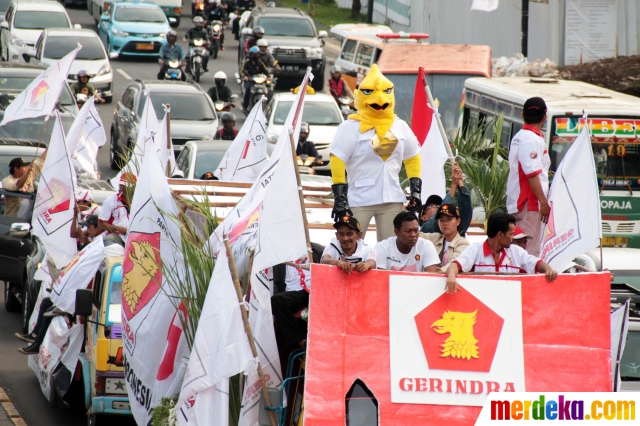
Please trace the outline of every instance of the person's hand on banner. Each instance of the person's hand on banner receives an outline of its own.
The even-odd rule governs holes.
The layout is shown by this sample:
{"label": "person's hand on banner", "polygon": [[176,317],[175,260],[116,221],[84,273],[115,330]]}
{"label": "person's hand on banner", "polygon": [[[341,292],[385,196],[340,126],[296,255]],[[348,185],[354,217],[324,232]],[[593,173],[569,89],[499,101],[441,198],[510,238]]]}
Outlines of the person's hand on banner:
{"label": "person's hand on banner", "polygon": [[547,282],[553,282],[557,277],[557,273],[555,270],[551,269],[550,269],[545,272],[545,274]]}
{"label": "person's hand on banner", "polygon": [[407,211],[412,212],[419,210],[422,205],[420,195],[421,195],[422,181],[420,178],[409,178],[410,193],[410,197],[409,202],[407,205]]}
{"label": "person's hand on banner", "polygon": [[355,271],[361,274],[366,272],[371,269],[372,269],[372,266],[371,265],[366,263],[367,262],[360,262],[356,264],[354,268]]}
{"label": "person's hand on banner", "polygon": [[354,269],[354,265],[353,264],[346,261],[339,261],[337,265],[338,266],[342,269],[345,274],[347,274],[347,275],[352,273]]}
{"label": "person's hand on banner", "polygon": [[332,185],[332,189],[334,196],[334,206],[332,212],[332,216],[333,220],[337,222],[340,217],[347,216],[354,216],[350,208],[348,203],[347,192],[347,184],[336,184]]}

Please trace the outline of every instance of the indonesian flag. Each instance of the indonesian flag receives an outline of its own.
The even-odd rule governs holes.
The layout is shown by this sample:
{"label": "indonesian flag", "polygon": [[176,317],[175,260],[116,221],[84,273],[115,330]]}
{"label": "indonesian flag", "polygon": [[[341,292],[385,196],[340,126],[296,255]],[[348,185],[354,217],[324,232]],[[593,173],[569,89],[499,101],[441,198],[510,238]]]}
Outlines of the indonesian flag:
{"label": "indonesian flag", "polygon": [[103,124],[98,111],[95,105],[95,100],[92,96],[83,106],[80,111],[69,131],[67,137],[71,159],[73,164],[79,172],[95,173],[94,165],[99,148],[106,143],[106,136]]}
{"label": "indonesian flag", "polygon": [[179,214],[166,179],[157,176],[164,176],[164,169],[157,155],[144,155],[131,206],[130,220],[122,268],[122,303],[123,349],[124,363],[128,366],[127,387],[131,408],[137,424],[147,425],[151,417],[151,409],[160,404],[162,397],[173,397],[180,387],[189,354],[180,318],[185,316],[185,309],[180,304],[176,290],[165,276],[168,272],[176,279],[185,275],[184,259],[182,255],[180,225],[171,219]]}
{"label": "indonesian flag", "polygon": [[75,182],[75,174],[68,155],[64,134],[59,118],[56,114],[55,122],[46,157],[41,174],[35,201],[32,219],[33,234],[38,237],[53,260],[57,268],[61,269],[71,261],[77,252],[77,244],[75,239],[70,237],[70,228],[74,215],[75,198],[74,194]]}
{"label": "indonesian flag", "polygon": [[427,78],[422,66],[419,71],[415,89],[411,125],[412,130],[421,144],[420,156],[421,160],[422,197],[425,199],[434,194],[444,198],[446,191],[446,180],[444,170],[444,165],[448,158],[442,135],[439,129],[436,116],[438,112],[429,105],[426,90]]}
{"label": "indonesian flag", "polygon": [[218,179],[228,181],[241,181],[254,182],[257,177],[267,163],[267,154],[266,121],[262,107],[262,102],[257,102],[253,108],[233,142],[228,149],[214,174]]}
{"label": "indonesian flag", "polygon": [[3,119],[0,126],[15,120],[44,116],[49,116],[55,108],[63,86],[65,83],[72,63],[81,47],[79,44],[76,49],[71,52],[51,66],[31,82],[24,91],[20,93],[10,105],[5,110]]}
{"label": "indonesian flag", "polygon": [[471,10],[477,10],[482,11],[489,12],[493,11],[497,9],[499,5],[499,0],[473,0],[472,7],[471,5]]}

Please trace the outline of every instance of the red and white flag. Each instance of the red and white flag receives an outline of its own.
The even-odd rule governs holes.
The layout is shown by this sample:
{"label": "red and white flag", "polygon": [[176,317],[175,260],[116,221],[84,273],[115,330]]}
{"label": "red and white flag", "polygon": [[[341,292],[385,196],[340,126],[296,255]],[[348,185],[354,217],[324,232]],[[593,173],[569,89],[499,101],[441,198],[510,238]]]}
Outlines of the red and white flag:
{"label": "red and white flag", "polygon": [[42,243],[53,260],[57,268],[61,269],[71,261],[77,252],[77,243],[75,239],[70,237],[70,228],[74,215],[75,193],[75,173],[71,164],[66,145],[64,133],[59,117],[56,116],[47,154],[41,174],[32,217],[33,234],[39,237]]}
{"label": "red and white flag", "polygon": [[83,106],[68,132],[67,139],[71,159],[73,164],[79,172],[85,172],[91,174],[95,174],[95,168],[94,166],[99,148],[105,144],[107,139],[102,121],[100,117],[99,112],[95,106],[95,100],[92,96]]}
{"label": "red and white flag", "polygon": [[0,126],[15,120],[51,115],[55,108],[63,86],[66,82],[69,70],[81,46],[79,44],[78,47],[51,66],[31,82],[24,91],[19,94],[15,99],[6,109]]}
{"label": "red and white flag", "polygon": [[181,237],[179,225],[167,215],[178,216],[178,210],[173,199],[166,179],[157,176],[164,176],[164,170],[157,155],[144,155],[142,159],[142,164],[132,202],[129,227],[123,260],[122,276],[122,314],[124,363],[126,367],[127,389],[131,403],[131,408],[137,424],[146,425],[151,417],[151,410],[160,403],[163,397],[174,396],[179,389],[189,353],[179,319],[184,310],[180,308],[176,298],[177,293],[165,276],[166,268],[172,268],[171,273],[173,277],[185,276],[185,268],[181,250]]}
{"label": "red and white flag", "polygon": [[254,182],[257,177],[267,163],[267,154],[266,121],[262,107],[263,102],[257,102],[251,111],[235,139],[228,149],[214,174],[219,180]]}
{"label": "red and white flag", "polygon": [[444,198],[446,191],[446,180],[444,170],[444,165],[448,159],[448,157],[443,138],[437,123],[437,116],[438,112],[429,105],[426,91],[427,77],[423,68],[419,68],[414,95],[412,113],[411,128],[421,145],[420,153],[421,163],[422,195],[424,199],[434,194]]}
{"label": "red and white flag", "polygon": [[499,0],[473,0],[472,7],[471,5],[471,10],[477,10],[482,11],[489,12],[493,11],[497,9],[499,5]]}

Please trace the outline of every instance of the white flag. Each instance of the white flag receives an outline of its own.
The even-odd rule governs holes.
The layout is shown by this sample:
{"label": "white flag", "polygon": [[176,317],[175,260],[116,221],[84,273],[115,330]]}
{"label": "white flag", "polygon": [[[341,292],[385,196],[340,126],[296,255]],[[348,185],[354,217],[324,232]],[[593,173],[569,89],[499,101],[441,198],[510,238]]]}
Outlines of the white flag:
{"label": "white flag", "polygon": [[[145,104],[139,123],[138,131],[135,145],[132,152],[127,152],[123,153],[125,158],[129,157],[129,161],[115,177],[110,180],[111,184],[115,187],[119,186],[120,177],[123,172],[130,172],[138,176],[142,163],[147,143],[155,146],[154,139],[160,127],[155,110],[151,101],[150,92],[147,92]],[[119,155],[117,153],[113,155]]]}
{"label": "white flag", "polygon": [[106,142],[106,136],[103,124],[98,111],[95,105],[95,100],[92,96],[83,106],[70,129],[67,136],[67,141],[72,162],[76,169],[82,172],[86,172],[92,174],[96,172],[94,167],[99,147],[103,146]]}
{"label": "white flag", "polygon": [[75,213],[74,209],[75,197],[74,193],[75,183],[75,175],[68,154],[63,130],[58,116],[57,115],[43,168],[40,177],[32,218],[33,234],[39,237],[42,243],[53,260],[57,268],[61,269],[71,261],[77,252],[77,241],[70,237],[70,227]]}
{"label": "white flag", "polygon": [[613,382],[613,391],[620,391],[621,377],[619,364],[622,358],[625,346],[628,330],[629,303],[631,299],[627,299],[624,305],[615,311],[611,313],[611,362]]}
{"label": "white flag", "polygon": [[549,193],[548,200],[551,207],[550,215],[542,236],[541,247],[541,258],[553,268],[560,271],[578,255],[599,246],[601,236],[601,214],[595,165],[592,152],[588,126],[584,127],[569,149],[558,167],[553,179]]}
{"label": "white flag", "polygon": [[131,408],[137,424],[146,425],[151,417],[151,410],[160,403],[162,397],[174,396],[164,393],[179,389],[181,366],[188,354],[181,326],[177,326],[176,318],[177,304],[175,300],[175,290],[163,275],[162,264],[175,268],[172,273],[178,276],[184,276],[184,262],[181,251],[180,227],[167,214],[178,216],[178,210],[173,199],[166,178],[157,179],[165,174],[157,155],[144,155],[132,202],[129,226],[123,261],[122,298],[123,351],[128,394],[131,402]]}
{"label": "white flag", "polygon": [[[178,421],[180,425],[193,424],[194,420],[196,424],[211,424],[204,415],[208,405],[215,404],[216,392],[199,393],[215,386],[225,379],[227,387],[229,378],[250,368],[254,360],[244,326],[237,295],[229,267],[229,261],[226,251],[222,250],[218,255],[199,321],[185,379],[177,406],[179,410]],[[228,404],[225,413],[218,424],[228,424]]]}
{"label": "white flag", "polygon": [[473,0],[471,10],[476,10],[488,12],[493,11],[497,9],[499,5],[499,0]]}
{"label": "white flag", "polygon": [[267,154],[266,121],[262,107],[262,102],[257,102],[253,108],[233,142],[228,149],[214,174],[218,179],[228,181],[239,181],[254,182],[267,163]]}
{"label": "white flag", "polygon": [[61,272],[59,277],[53,285],[50,297],[53,303],[61,310],[65,312],[73,313],[75,308],[76,290],[87,288],[91,280],[98,270],[101,261],[105,259],[103,237],[98,236],[72,259],[71,263]]}
{"label": "white flag", "polygon": [[437,111],[432,111],[434,110],[427,105],[427,111],[432,114],[431,123],[425,140],[420,149],[422,190],[421,194],[426,198],[434,194],[444,198],[446,191],[446,180],[444,170],[444,165],[448,159],[448,155],[444,145],[443,139],[437,123]]}
{"label": "white flag", "polygon": [[166,120],[169,119],[168,108],[164,117],[153,140],[158,156],[165,171],[167,167],[167,164],[169,164],[170,177],[173,173],[176,167],[176,163],[175,158],[172,141],[167,144],[168,137]]}
{"label": "white flag", "polygon": [[81,47],[79,46],[50,67],[32,81],[23,92],[20,93],[10,105],[6,108],[3,119],[0,126],[15,120],[51,115],[58,101],[62,88],[66,81],[71,65],[75,58],[77,53]]}

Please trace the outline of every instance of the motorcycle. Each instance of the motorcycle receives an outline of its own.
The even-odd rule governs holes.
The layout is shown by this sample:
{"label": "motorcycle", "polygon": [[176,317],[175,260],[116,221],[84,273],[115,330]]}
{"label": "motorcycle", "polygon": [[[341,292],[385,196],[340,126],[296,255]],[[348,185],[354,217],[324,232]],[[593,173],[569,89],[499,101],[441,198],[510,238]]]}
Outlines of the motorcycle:
{"label": "motorcycle", "polygon": [[219,100],[214,103],[214,108],[215,106],[216,113],[219,119],[221,118],[222,113],[231,111],[232,105],[233,104],[235,104],[238,97],[238,95],[234,94],[230,96],[230,101],[228,102],[223,101]]}
{"label": "motorcycle", "polygon": [[206,43],[204,39],[201,38],[197,39],[192,40],[193,45],[190,49],[190,58],[191,72],[194,78],[195,82],[199,83],[200,77],[202,73],[203,67],[203,63],[205,52],[205,47]]}
{"label": "motorcycle", "polygon": [[209,32],[211,40],[209,47],[209,53],[213,59],[217,59],[218,53],[220,49],[221,45],[221,41],[222,33],[224,30],[224,24],[220,21],[216,20],[212,21],[209,27]]}
{"label": "motorcycle", "polygon": [[324,163],[320,158],[310,157],[306,154],[300,154],[297,158],[298,169],[300,173],[313,175],[316,171],[312,167],[323,165]]}
{"label": "motorcycle", "polygon": [[168,67],[165,72],[164,79],[167,80],[180,80],[184,81],[185,77],[182,68],[182,66],[179,60],[170,60],[168,63]]}
{"label": "motorcycle", "polygon": [[356,113],[355,109],[351,107],[353,100],[351,97],[347,96],[342,96],[337,98],[337,101],[344,119],[346,120],[350,114]]}
{"label": "motorcycle", "polygon": [[262,74],[257,74],[251,77],[253,84],[251,87],[250,106],[246,109],[250,111],[253,107],[263,96],[268,99],[273,90],[273,88],[275,85],[274,79],[271,75],[267,76],[266,74],[260,73]]}

